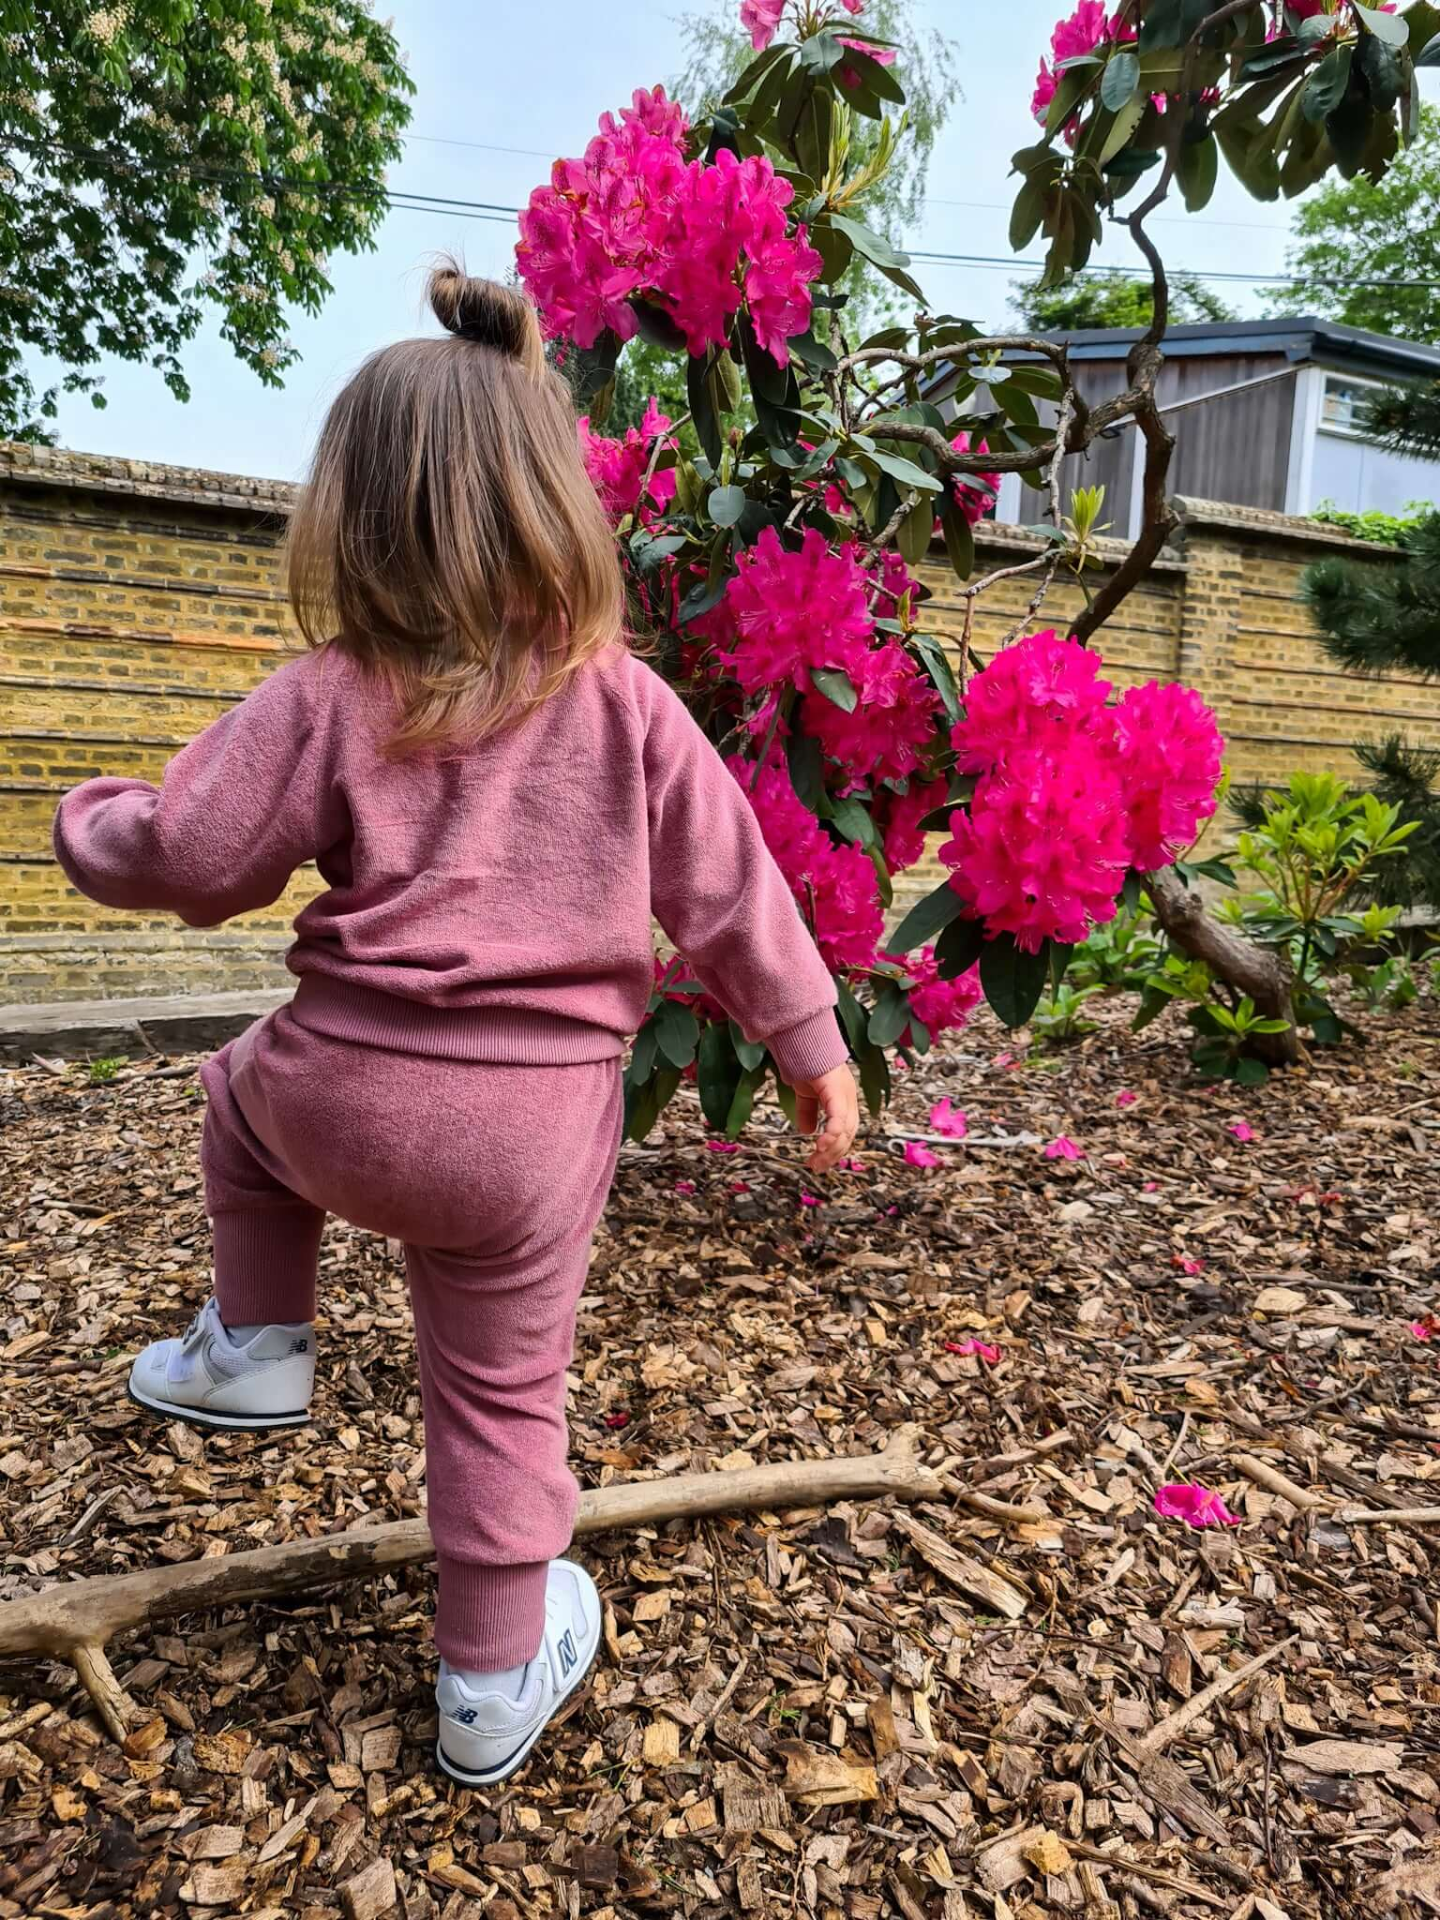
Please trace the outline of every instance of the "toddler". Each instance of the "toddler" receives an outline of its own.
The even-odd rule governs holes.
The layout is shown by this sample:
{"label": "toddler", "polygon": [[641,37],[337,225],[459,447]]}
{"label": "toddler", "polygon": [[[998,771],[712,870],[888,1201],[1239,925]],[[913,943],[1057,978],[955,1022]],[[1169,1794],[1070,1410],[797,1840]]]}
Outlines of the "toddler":
{"label": "toddler", "polygon": [[274,903],[297,868],[313,860],[326,887],[295,920],[295,998],[207,1062],[202,1164],[214,1245],[214,1291],[183,1336],[153,1343],[133,1363],[130,1394],[152,1412],[226,1430],[302,1425],[314,1382],[316,1261],[327,1213],[404,1243],[426,1424],[428,1514],[438,1556],[439,1765],[458,1782],[480,1787],[511,1775],[588,1669],[600,1639],[600,1604],[589,1575],[566,1558],[578,1492],[566,1464],[565,1381],[591,1236],[614,1173],[622,1123],[621,1053],[644,1016],[652,981],[652,914],[702,982],[794,1087],[802,1130],[824,1126],[809,1165],[831,1168],[851,1144],[858,1112],[830,980],[742,793],[672,690],[624,647],[622,582],[613,536],[581,463],[567,389],[546,363],[534,313],[518,293],[441,268],[429,300],[449,336],[407,341],[373,355],[334,402],[288,536],[290,595],[310,652],[286,665],[173,759],[160,784],[98,777],[65,796],[54,824],[57,859],[79,890],[115,908],[171,911],[198,928]]}

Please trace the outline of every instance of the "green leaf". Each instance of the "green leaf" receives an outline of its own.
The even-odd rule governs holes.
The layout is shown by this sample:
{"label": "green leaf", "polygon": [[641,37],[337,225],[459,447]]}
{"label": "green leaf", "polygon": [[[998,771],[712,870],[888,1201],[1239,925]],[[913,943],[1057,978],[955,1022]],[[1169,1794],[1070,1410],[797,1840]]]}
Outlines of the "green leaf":
{"label": "green leaf", "polygon": [[646,341],[663,349],[674,351],[687,349],[687,336],[667,310],[655,303],[633,295],[629,303],[636,316],[639,333]]}
{"label": "green leaf", "polygon": [[885,952],[902,955],[930,942],[962,912],[963,903],[958,893],[946,882],[911,908],[894,933],[885,943]]}
{"label": "green leaf", "polygon": [[1140,62],[1136,53],[1126,48],[1113,54],[1106,65],[1101,81],[1100,94],[1103,105],[1112,111],[1117,110],[1128,102],[1139,88],[1141,76]]}
{"label": "green leaf", "polygon": [[829,226],[844,235],[862,256],[878,267],[884,269],[905,269],[911,264],[909,255],[895,248],[861,221],[832,212],[829,217]]}
{"label": "green leaf", "polygon": [[949,981],[967,972],[977,963],[986,945],[984,923],[977,919],[956,918],[944,929],[935,945],[935,955],[940,977]]}
{"label": "green leaf", "polygon": [[1214,134],[1208,131],[1202,141],[1182,143],[1178,165],[1178,174],[1186,207],[1190,212],[1199,212],[1207,205],[1213,194],[1218,176],[1219,147]]}
{"label": "green leaf", "polygon": [[858,698],[856,690],[848,675],[842,669],[830,668],[814,668],[809,671],[811,681],[816,690],[844,712],[849,713],[855,710]]}
{"label": "green leaf", "polygon": [[907,102],[905,92],[891,70],[855,47],[844,47],[844,65],[859,75],[865,86],[882,100],[902,106]]}
{"label": "green leaf", "polygon": [[635,1141],[643,1140],[650,1132],[679,1085],[681,1074],[675,1069],[662,1069],[642,1086],[626,1086],[624,1128],[626,1138]]}
{"label": "green leaf", "polygon": [[1264,1062],[1245,1056],[1234,1063],[1233,1079],[1242,1086],[1257,1086],[1265,1084],[1269,1077],[1269,1071]]}
{"label": "green leaf", "polygon": [[687,356],[686,375],[687,399],[700,445],[712,467],[719,469],[723,448],[722,435],[707,376],[708,362],[703,357]]}
{"label": "green leaf", "polygon": [[1037,174],[1027,177],[1016,197],[1010,217],[1009,240],[1012,251],[1020,253],[1030,244],[1044,219],[1051,182]]}
{"label": "green leaf", "polygon": [[1007,932],[985,943],[980,956],[980,981],[987,1000],[1005,1026],[1012,1028],[1022,1026],[1031,1016],[1044,990],[1049,966],[1047,941],[1036,954],[1021,951]]}
{"label": "green leaf", "polygon": [[787,765],[792,785],[798,797],[810,812],[818,814],[824,802],[823,757],[820,742],[812,736],[793,729],[786,743]]}
{"label": "green leaf", "polygon": [[733,1140],[740,1134],[750,1117],[757,1089],[764,1077],[765,1069],[762,1065],[743,1074],[739,1082],[726,1120],[724,1129],[727,1139]]}
{"label": "green leaf", "polygon": [[1348,44],[1335,47],[1314,71],[1304,91],[1302,108],[1305,118],[1316,124],[1334,111],[1344,97],[1349,82],[1353,48]]}
{"label": "green leaf", "polygon": [[880,1114],[889,1098],[891,1089],[891,1077],[887,1058],[882,1048],[868,1043],[859,1057],[860,1082],[867,1106],[872,1115]]}
{"label": "green leaf", "polygon": [[864,1043],[868,1016],[846,981],[838,976],[836,982],[838,1011],[843,1028],[852,1051],[858,1052]]}
{"label": "green leaf", "polygon": [[942,480],[910,460],[877,447],[865,451],[861,457],[874,465],[902,486],[931,494],[941,491],[943,484]]}
{"label": "green leaf", "polygon": [[697,1085],[702,1112],[711,1127],[718,1130],[726,1126],[742,1070],[726,1023],[712,1022],[704,1028],[699,1040]]}
{"label": "green leaf", "polygon": [[767,1050],[764,1044],[749,1041],[737,1023],[731,1019],[729,1026],[731,1043],[743,1068],[749,1071],[761,1066],[766,1058]]}
{"label": "green leaf", "polygon": [[941,500],[939,510],[943,537],[952,569],[961,581],[968,580],[975,568],[975,551],[973,531],[958,503],[947,489]]}
{"label": "green leaf", "polygon": [[660,1054],[675,1067],[683,1069],[694,1061],[700,1036],[699,1024],[693,1012],[673,1001],[663,1003],[654,1020]]}
{"label": "green leaf", "polygon": [[747,503],[745,492],[736,485],[727,485],[715,489],[709,496],[707,504],[710,518],[715,525],[723,527],[732,527],[739,521]]}
{"label": "green leaf", "polygon": [[1388,114],[1396,105],[1403,87],[1403,74],[1400,60],[1393,49],[1376,36],[1367,35],[1362,42],[1359,53],[1359,65],[1365,80],[1372,106],[1379,112]]}
{"label": "green leaf", "polygon": [[915,634],[910,644],[921,657],[944,706],[947,718],[952,727],[958,724],[961,717],[959,694],[952,665],[943,645],[937,638],[929,635]]}
{"label": "green leaf", "polygon": [[780,1076],[777,1067],[776,1072],[776,1097],[789,1125],[794,1128],[796,1120],[796,1097],[794,1091]]}
{"label": "green leaf", "polygon": [[1420,53],[1414,57],[1414,66],[1419,67],[1431,67],[1440,66],[1440,33],[1425,44]]}
{"label": "green leaf", "polygon": [[632,1048],[631,1059],[626,1072],[637,1084],[648,1079],[654,1067],[657,1053],[657,1037],[655,1024],[652,1019],[638,1032]]}
{"label": "green leaf", "polygon": [[881,993],[870,1015],[867,1031],[867,1039],[877,1047],[891,1047],[904,1032],[910,1021],[910,1010],[908,998],[897,986],[889,985]]}
{"label": "green leaf", "polygon": [[816,339],[812,330],[789,338],[790,351],[813,370],[822,372],[833,370],[838,364],[836,356],[829,347]]}
{"label": "green leaf", "polygon": [[1359,0],[1352,0],[1353,10],[1369,32],[1388,46],[1399,48],[1408,45],[1409,27],[1404,15],[1384,13],[1361,4]]}
{"label": "green leaf", "polygon": [[923,563],[928,553],[933,533],[935,514],[933,499],[923,494],[901,524],[896,537],[896,543],[902,556],[910,567],[917,568]]}
{"label": "green leaf", "polygon": [[863,802],[851,795],[833,801],[831,805],[831,817],[838,831],[850,842],[868,847],[876,843],[876,830],[870,814]]}

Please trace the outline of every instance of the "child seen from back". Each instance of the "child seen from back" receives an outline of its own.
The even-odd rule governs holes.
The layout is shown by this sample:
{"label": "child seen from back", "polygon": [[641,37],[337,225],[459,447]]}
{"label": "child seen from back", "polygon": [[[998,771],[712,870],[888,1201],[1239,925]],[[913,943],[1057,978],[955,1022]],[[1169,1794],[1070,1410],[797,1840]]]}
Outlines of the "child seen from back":
{"label": "child seen from back", "polygon": [[283,668],[174,758],[159,788],[133,779],[95,778],[64,798],[55,823],[56,856],[77,888],[112,907],[173,911],[200,928],[275,902],[298,867],[314,861],[326,888],[295,920],[295,998],[208,1061],[201,1156],[214,1242],[214,1291],[182,1337],[155,1342],[133,1364],[130,1393],[153,1412],[223,1429],[276,1429],[305,1422],[314,1377],[316,1260],[327,1213],[404,1243],[424,1396],[429,1521],[438,1552],[439,1764],[461,1783],[484,1786],[512,1774],[589,1667],[599,1642],[600,1604],[590,1576],[566,1558],[578,1492],[566,1464],[565,1381],[591,1237],[613,1177],[621,1130],[620,1054],[644,1016],[653,977],[652,914],[702,982],[794,1086],[802,1129],[824,1125],[809,1165],[830,1168],[849,1148],[858,1114],[831,982],[740,790],[671,689],[624,648],[622,586],[613,537],[581,464],[567,390],[546,364],[534,313],[517,293],[443,268],[431,278],[431,304],[449,335],[387,347],[364,364],[332,407],[289,536],[290,593],[311,651]]}

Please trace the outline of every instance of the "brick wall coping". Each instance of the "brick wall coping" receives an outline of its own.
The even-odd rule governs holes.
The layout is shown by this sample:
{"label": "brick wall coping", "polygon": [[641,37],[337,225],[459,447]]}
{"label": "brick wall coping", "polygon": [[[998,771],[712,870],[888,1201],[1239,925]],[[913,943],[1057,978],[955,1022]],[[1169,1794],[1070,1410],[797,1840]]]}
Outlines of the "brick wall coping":
{"label": "brick wall coping", "polygon": [[172,503],[251,513],[267,517],[289,514],[298,489],[291,482],[10,442],[0,442],[0,484],[79,490],[111,496],[139,497]]}
{"label": "brick wall coping", "polygon": [[[291,512],[298,489],[292,482],[10,442],[0,442],[0,482],[143,498],[273,517]],[[1358,540],[1325,523],[1263,509],[1188,498],[1175,502],[1187,527],[1210,528],[1376,554],[1376,544]],[[989,522],[976,530],[984,548],[999,551],[1039,551],[1041,538],[1017,526]],[[1117,564],[1129,548],[1124,540],[1105,538],[1095,543],[1098,556],[1108,564]],[[1157,571],[1184,571],[1182,526],[1180,551],[1165,551],[1155,562]]]}

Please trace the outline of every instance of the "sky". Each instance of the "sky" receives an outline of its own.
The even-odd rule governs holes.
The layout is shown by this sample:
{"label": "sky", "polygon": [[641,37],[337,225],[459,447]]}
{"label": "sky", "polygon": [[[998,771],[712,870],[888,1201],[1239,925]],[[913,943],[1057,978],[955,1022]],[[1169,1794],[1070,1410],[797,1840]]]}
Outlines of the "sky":
{"label": "sky", "polygon": [[[581,152],[601,112],[626,102],[635,87],[672,79],[682,66],[682,0],[546,0],[521,7],[478,0],[387,0],[416,90],[405,154],[390,172],[390,188],[518,207],[547,175],[552,156]],[[290,332],[303,354],[280,391],[264,387],[211,328],[185,350],[192,400],[176,402],[153,370],[112,361],[103,368],[107,408],[96,412],[82,395],[63,397],[58,425],[60,444],[79,450],[286,479],[301,478],[326,407],[349,372],[373,348],[432,327],[421,312],[426,263],[438,252],[454,251],[477,273],[500,277],[511,263],[515,231],[507,224],[396,209],[383,222],[375,252],[333,261],[334,293],[319,316],[294,315]],[[1037,64],[1060,8],[1060,0],[1009,0],[1002,11],[985,0],[917,0],[917,16],[953,41],[964,92],[935,148],[923,215],[912,232],[888,237],[916,248],[1010,257],[1006,228],[1016,182],[1008,177],[1012,151],[1036,137],[1028,109]],[[1149,223],[1171,269],[1276,274],[1283,267],[1290,208],[1252,201],[1221,169],[1221,183],[1205,214],[1191,217],[1180,204]],[[914,270],[933,308],[992,325],[1005,322],[1008,284],[1016,272],[925,262]],[[1129,268],[1136,252],[1123,229],[1108,239],[1094,259]],[[1260,291],[1231,285],[1224,295],[1241,312],[1261,311]],[[689,0],[693,8],[730,13],[739,0]]]}

